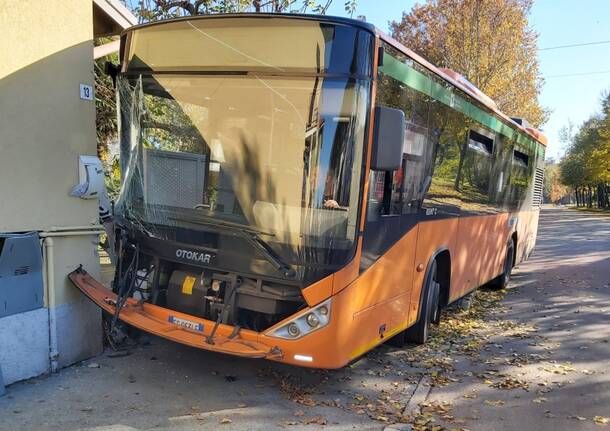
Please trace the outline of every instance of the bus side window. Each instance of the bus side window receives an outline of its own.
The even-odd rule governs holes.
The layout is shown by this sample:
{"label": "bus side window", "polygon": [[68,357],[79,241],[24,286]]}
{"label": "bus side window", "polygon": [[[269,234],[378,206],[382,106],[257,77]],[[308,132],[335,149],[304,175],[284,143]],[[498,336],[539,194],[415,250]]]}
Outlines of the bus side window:
{"label": "bus side window", "polygon": [[385,183],[386,173],[385,171],[370,171],[369,186],[369,192],[367,212],[367,221],[371,222],[379,220],[379,216],[386,214],[387,208],[384,208]]}
{"label": "bus side window", "polygon": [[377,221],[380,216],[399,215],[401,207],[402,173],[402,169],[390,172],[382,171],[371,171],[369,182],[369,202],[367,216],[367,221]]}
{"label": "bus side window", "polygon": [[491,196],[492,170],[495,149],[494,144],[495,137],[492,133],[478,127],[475,129],[470,129],[465,147],[464,160],[460,169],[458,167],[458,180],[459,188],[462,192],[463,202],[463,207],[466,213],[476,214],[479,213],[496,212]]}
{"label": "bus side window", "polygon": [[[375,175],[376,193],[383,193],[383,198],[376,196],[377,201],[381,202],[381,215],[403,215],[417,213],[421,206],[430,181],[426,181],[426,177],[430,176],[432,151],[428,143],[428,127],[430,103],[430,98],[421,92],[390,76],[381,73],[378,80],[377,103],[384,106],[402,110],[405,115],[405,138],[401,163],[401,168],[393,172],[379,173]],[[413,73],[429,73],[423,68],[389,46],[385,50],[402,63],[413,69]]]}
{"label": "bus side window", "polygon": [[401,180],[402,186],[401,209],[401,214],[416,214],[421,209],[424,197],[431,183],[431,161],[432,153],[430,145],[428,145],[428,139],[427,116],[425,122],[419,120],[419,124],[410,121],[407,125],[405,144],[402,163]]}
{"label": "bus side window", "polygon": [[526,154],[525,150],[520,148],[515,148],[512,155],[510,188],[513,208],[520,210],[526,200],[530,187],[530,183],[529,179],[531,178],[530,170],[532,165],[528,154]]}
{"label": "bus side window", "polygon": [[[436,101],[431,104],[430,121],[430,145],[432,152],[431,184],[425,196],[424,206],[430,213],[442,216],[459,216],[462,204],[462,192],[457,183],[461,155],[464,141],[468,138],[469,123],[465,115],[440,102]],[[449,85],[436,78],[432,77],[435,85],[441,88]]]}
{"label": "bus side window", "polygon": [[[430,99],[420,87],[417,91],[412,81],[394,73],[391,68],[386,70],[382,65],[379,71],[376,105],[402,110],[405,115],[405,136],[399,170],[388,172],[370,172],[366,226],[364,236],[361,270],[365,269],[416,225],[419,219],[418,214],[422,207],[423,199],[430,185],[431,167],[432,152],[428,143],[428,127],[430,104]],[[394,61],[400,63],[410,77],[415,77],[428,73],[424,68],[390,46],[384,46],[385,55],[392,57]]]}

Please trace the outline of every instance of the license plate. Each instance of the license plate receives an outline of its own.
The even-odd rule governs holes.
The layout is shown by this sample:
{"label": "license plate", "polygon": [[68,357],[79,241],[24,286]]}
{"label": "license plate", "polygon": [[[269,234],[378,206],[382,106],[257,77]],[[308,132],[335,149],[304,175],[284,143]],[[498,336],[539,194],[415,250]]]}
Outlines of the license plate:
{"label": "license plate", "polygon": [[204,329],[203,324],[191,321],[186,319],[178,318],[173,316],[169,316],[168,320],[169,322],[185,328],[186,329],[202,332],[203,332]]}

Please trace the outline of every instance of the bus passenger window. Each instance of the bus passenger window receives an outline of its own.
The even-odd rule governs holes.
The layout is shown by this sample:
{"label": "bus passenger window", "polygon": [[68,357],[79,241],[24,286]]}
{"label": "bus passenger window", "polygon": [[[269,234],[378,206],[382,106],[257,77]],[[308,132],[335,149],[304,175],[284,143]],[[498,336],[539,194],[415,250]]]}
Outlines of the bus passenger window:
{"label": "bus passenger window", "polygon": [[529,188],[530,171],[531,169],[529,161],[529,156],[525,153],[514,148],[511,167],[510,178],[510,195],[512,207],[519,210],[526,199]]}
{"label": "bus passenger window", "polygon": [[491,183],[491,174],[494,151],[494,135],[482,129],[472,130],[471,128],[467,139],[463,163],[461,169],[458,168],[458,181],[459,187],[462,192],[463,202],[463,206],[467,213],[476,213],[495,212],[494,206],[490,205],[492,190],[490,189]]}
{"label": "bus passenger window", "polygon": [[513,154],[514,158],[514,163],[522,167],[527,168],[529,164],[529,159],[528,155],[517,150],[514,150]]}
{"label": "bus passenger window", "polygon": [[408,214],[417,213],[421,206],[426,192],[430,185],[430,179],[426,180],[430,175],[430,160],[431,152],[427,140],[428,130],[426,126],[408,122],[407,127],[401,174],[402,191],[401,202],[401,214]]}
{"label": "bus passenger window", "polygon": [[494,142],[494,157],[491,171],[490,190],[489,194],[491,203],[495,206],[496,210],[501,211],[508,209],[508,196],[509,190],[510,168],[512,161],[512,145],[511,140],[502,135],[498,134]]}

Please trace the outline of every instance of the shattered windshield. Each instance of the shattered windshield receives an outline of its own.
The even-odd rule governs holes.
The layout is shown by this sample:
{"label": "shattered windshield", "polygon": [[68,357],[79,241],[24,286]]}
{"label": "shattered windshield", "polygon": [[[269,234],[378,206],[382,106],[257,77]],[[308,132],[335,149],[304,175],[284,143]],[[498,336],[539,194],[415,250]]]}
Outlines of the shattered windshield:
{"label": "shattered windshield", "polygon": [[[306,29],[317,54],[312,56],[313,64],[291,64],[290,58],[272,71],[259,67],[236,74],[234,60],[229,72],[222,72],[219,65],[186,64],[200,72],[202,67],[214,69],[209,73],[171,73],[164,62],[152,61],[164,71],[145,71],[147,62],[132,56],[133,70],[123,74],[118,83],[121,120],[123,183],[117,211],[151,236],[175,240],[175,231],[181,229],[205,231],[214,221],[230,230],[242,226],[257,235],[293,262],[337,263],[331,250],[352,250],[356,237],[370,79],[352,72],[354,62],[333,60],[329,46],[336,42],[336,33],[315,22],[308,22]],[[263,54],[272,47],[249,54],[222,39],[223,28],[216,28],[211,38],[207,28],[204,42],[247,60],[238,67],[248,67],[256,54],[259,66],[278,60]],[[348,64],[342,73],[322,73],[337,68],[337,64]]]}

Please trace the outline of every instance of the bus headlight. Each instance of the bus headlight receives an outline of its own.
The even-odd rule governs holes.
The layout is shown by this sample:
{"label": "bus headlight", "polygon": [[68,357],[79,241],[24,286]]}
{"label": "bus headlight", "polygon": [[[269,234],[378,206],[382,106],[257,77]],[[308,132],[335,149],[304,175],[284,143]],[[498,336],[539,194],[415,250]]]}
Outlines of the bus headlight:
{"label": "bus headlight", "polygon": [[315,328],[320,324],[320,323],[319,319],[315,313],[308,313],[306,317],[306,320],[310,327]]}
{"label": "bus headlight", "polygon": [[327,326],[330,321],[331,300],[329,298],[328,300],[311,309],[305,311],[271,332],[267,335],[274,337],[286,339],[297,339],[326,326]]}
{"label": "bus headlight", "polygon": [[294,323],[290,323],[287,327],[287,331],[289,336],[295,338],[299,336],[300,334],[300,330],[297,325],[293,322]]}

